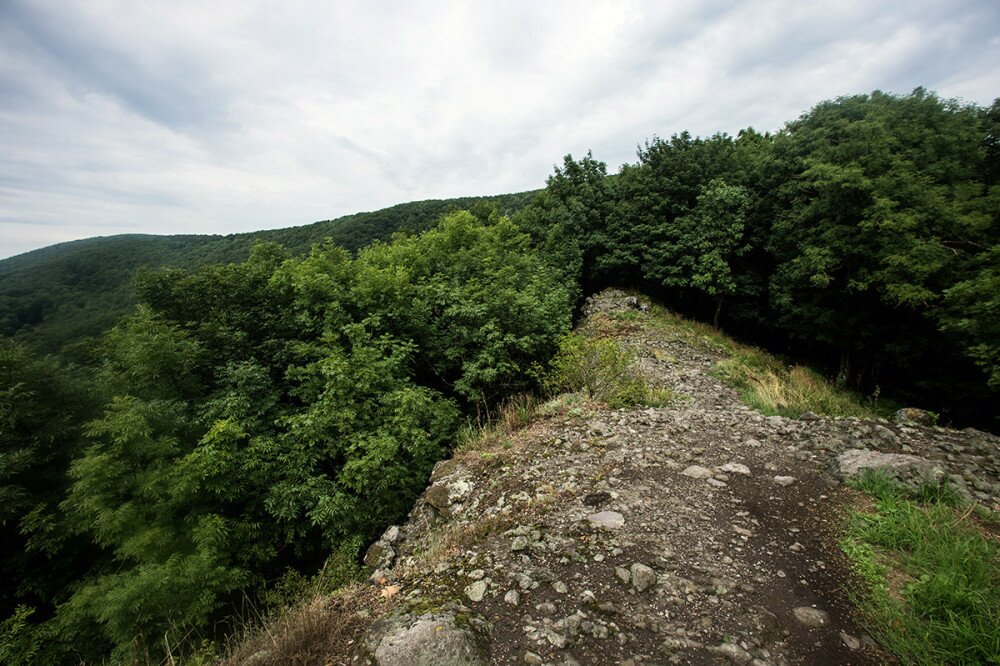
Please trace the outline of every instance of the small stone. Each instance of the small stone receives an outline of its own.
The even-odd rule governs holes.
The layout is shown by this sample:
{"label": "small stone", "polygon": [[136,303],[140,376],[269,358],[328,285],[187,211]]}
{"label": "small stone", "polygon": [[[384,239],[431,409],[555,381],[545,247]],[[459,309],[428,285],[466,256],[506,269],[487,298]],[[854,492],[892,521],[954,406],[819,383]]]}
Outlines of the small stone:
{"label": "small stone", "polygon": [[566,636],[558,633],[551,629],[545,628],[544,633],[545,637],[551,645],[559,649],[564,648],[568,642]]}
{"label": "small stone", "polygon": [[816,421],[820,420],[820,416],[811,411],[807,411],[800,416],[798,420],[805,421]]}
{"label": "small stone", "polygon": [[537,666],[542,664],[543,660],[541,656],[535,653],[528,651],[524,653],[523,659],[524,663]]}
{"label": "small stone", "polygon": [[625,522],[624,516],[620,513],[615,511],[603,511],[588,516],[588,520],[593,526],[601,528],[615,530],[620,529],[624,526]]}
{"label": "small stone", "polygon": [[848,648],[852,650],[858,650],[861,646],[861,640],[843,631],[840,631],[840,637],[842,641]]}
{"label": "small stone", "polygon": [[795,483],[798,480],[794,477],[790,476],[779,476],[774,476],[774,482],[779,485],[787,487]]}
{"label": "small stone", "polygon": [[510,590],[505,594],[504,601],[513,606],[519,606],[519,594],[517,590]]}
{"label": "small stone", "polygon": [[596,435],[601,435],[609,432],[609,428],[607,424],[602,421],[598,420],[592,422],[588,424],[591,431]]}
{"label": "small stone", "polygon": [[717,646],[709,648],[712,652],[727,658],[734,663],[741,664],[748,664],[752,659],[752,655],[737,644],[727,642]]}
{"label": "small stone", "polygon": [[485,571],[481,569],[477,569],[469,573],[468,577],[473,580],[482,580],[485,576]]}
{"label": "small stone", "polygon": [[397,543],[402,535],[399,526],[391,525],[383,534],[381,540],[391,544]]}
{"label": "small stone", "polygon": [[386,568],[390,566],[395,556],[395,550],[385,541],[379,541],[372,544],[366,552],[363,560],[366,566],[376,568]]}
{"label": "small stone", "polygon": [[713,475],[712,471],[705,467],[697,465],[692,465],[683,470],[680,474],[697,479],[704,479],[711,478]]}
{"label": "small stone", "polygon": [[824,611],[807,606],[793,608],[793,613],[797,621],[804,625],[812,628],[816,628],[824,626],[829,623],[829,615]]}
{"label": "small stone", "polygon": [[638,592],[642,592],[656,583],[657,579],[656,573],[649,567],[640,563],[633,563],[630,569],[632,584]]}
{"label": "small stone", "polygon": [[631,579],[631,575],[628,569],[624,567],[618,566],[615,570],[618,577],[623,583],[628,584]]}
{"label": "small stone", "polygon": [[568,592],[568,587],[565,582],[561,581],[557,581],[552,584],[553,589],[560,594],[564,594]]}
{"label": "small stone", "polygon": [[515,552],[524,550],[528,548],[530,542],[526,536],[520,535],[514,538],[511,543],[510,549]]}
{"label": "small stone", "polygon": [[722,466],[720,469],[723,473],[737,474],[745,476],[751,476],[751,471],[749,467],[743,464],[730,462]]}
{"label": "small stone", "polygon": [[708,484],[718,488],[726,487],[728,484],[718,479],[710,478],[706,480]]}
{"label": "small stone", "polygon": [[478,580],[466,587],[465,592],[466,596],[473,602],[480,602],[484,597],[488,586],[485,580]]}

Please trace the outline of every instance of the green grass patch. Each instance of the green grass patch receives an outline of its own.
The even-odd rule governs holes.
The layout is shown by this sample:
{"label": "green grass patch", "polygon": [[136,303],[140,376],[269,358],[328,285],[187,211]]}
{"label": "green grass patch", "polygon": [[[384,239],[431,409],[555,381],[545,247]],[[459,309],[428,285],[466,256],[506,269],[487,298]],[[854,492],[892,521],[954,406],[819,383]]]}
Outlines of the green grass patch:
{"label": "green grass patch", "polygon": [[959,498],[945,486],[911,489],[882,473],[869,472],[851,485],[873,496],[874,509],[853,514],[842,546],[861,582],[853,594],[867,628],[880,643],[907,664],[1000,664],[1000,550],[988,524],[973,515],[972,506],[963,506]]}
{"label": "green grass patch", "polygon": [[812,369],[799,365],[787,366],[769,354],[754,348],[739,347],[731,357],[719,362],[714,369],[713,374],[735,388],[745,402],[762,413],[796,418],[807,411],[830,416],[850,416],[866,418],[874,418],[885,414],[857,394],[837,386]]}
{"label": "green grass patch", "polygon": [[891,415],[898,406],[888,401],[868,398],[838,386],[810,368],[800,365],[787,365],[774,356],[760,349],[737,342],[709,324],[686,319],[654,304],[650,309],[648,323],[666,337],[680,340],[702,349],[725,356],[713,369],[713,374],[739,392],[742,400],[761,413],[796,418],[808,411],[827,416],[850,416],[868,418]]}

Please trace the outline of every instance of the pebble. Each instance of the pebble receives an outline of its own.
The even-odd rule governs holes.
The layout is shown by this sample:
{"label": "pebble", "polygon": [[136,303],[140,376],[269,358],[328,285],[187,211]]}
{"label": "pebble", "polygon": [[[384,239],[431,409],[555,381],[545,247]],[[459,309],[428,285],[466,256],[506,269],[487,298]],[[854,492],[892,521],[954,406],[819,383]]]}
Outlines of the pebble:
{"label": "pebble", "polygon": [[478,580],[465,588],[465,594],[471,601],[476,602],[482,601],[485,595],[488,585],[484,580]]}
{"label": "pebble", "polygon": [[818,628],[826,625],[829,621],[829,615],[824,611],[808,606],[801,606],[793,609],[794,616],[797,621],[806,626],[813,628]]}
{"label": "pebble", "polygon": [[588,520],[593,526],[601,528],[614,530],[621,529],[625,524],[624,516],[620,513],[615,511],[604,511],[592,514],[588,516]]}
{"label": "pebble", "polygon": [[751,471],[749,467],[743,464],[730,462],[724,465],[719,469],[725,473],[737,474],[745,476],[751,476]]}
{"label": "pebble", "polygon": [[656,573],[649,567],[641,563],[633,563],[630,570],[632,585],[637,591],[642,592],[656,583],[657,579]]}
{"label": "pebble", "polygon": [[704,479],[711,478],[713,475],[712,471],[705,467],[697,465],[692,465],[683,470],[680,474],[697,479]]}
{"label": "pebble", "polygon": [[779,475],[774,477],[774,482],[779,485],[787,487],[795,483],[798,480],[792,476],[783,476]]}
{"label": "pebble", "polygon": [[709,648],[712,652],[725,657],[734,663],[741,664],[747,664],[753,659],[752,655],[740,646],[734,643],[727,642],[717,646]]}

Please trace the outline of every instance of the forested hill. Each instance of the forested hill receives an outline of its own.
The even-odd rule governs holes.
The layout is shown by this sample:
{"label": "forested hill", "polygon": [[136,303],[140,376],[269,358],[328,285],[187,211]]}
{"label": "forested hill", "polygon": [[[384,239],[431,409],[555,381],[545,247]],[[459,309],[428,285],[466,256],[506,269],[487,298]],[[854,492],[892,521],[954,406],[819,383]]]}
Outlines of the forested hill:
{"label": "forested hill", "polygon": [[[70,244],[0,263],[1,311],[24,338],[52,347],[108,326],[134,295],[138,305],[106,332],[72,348],[72,354],[39,356],[24,344],[0,341],[0,567],[0,664],[206,663],[223,651],[228,632],[318,584],[333,587],[357,579],[358,555],[389,526],[406,515],[435,465],[498,414],[518,415],[569,378],[584,388],[615,387],[607,402],[630,411],[665,399],[630,375],[631,362],[600,336],[589,346],[569,333],[581,297],[613,284],[644,292],[673,311],[704,321],[698,339],[717,328],[782,355],[774,358],[740,346],[735,361],[718,369],[738,389],[758,396],[770,415],[863,415],[904,406],[931,409],[924,422],[1000,430],[1000,102],[986,109],[918,90],[904,97],[877,92],[822,102],[772,135],[747,128],[736,135],[652,137],[613,178],[594,156],[566,156],[539,193],[413,204],[307,227],[229,237],[123,237]],[[964,443],[935,443],[951,461],[989,441],[970,431]],[[696,381],[707,368],[697,361],[661,376]],[[728,442],[775,442],[734,423]],[[665,337],[651,358],[671,365],[678,357]],[[849,447],[886,429],[858,423]],[[822,387],[821,374],[851,398],[846,403]],[[614,369],[609,382],[591,372],[599,363]],[[636,312],[622,312],[624,328],[639,326]],[[399,228],[421,231],[373,244]],[[639,461],[654,445],[652,441],[627,455]],[[893,453],[911,445],[892,436]],[[141,265],[161,266],[130,279]],[[937,657],[920,663],[961,663]]]}
{"label": "forested hill", "polygon": [[66,344],[104,332],[136,304],[132,280],[140,268],[172,267],[190,269],[209,264],[230,263],[244,260],[255,243],[276,241],[295,255],[307,252],[312,245],[327,238],[353,252],[377,240],[388,240],[395,231],[423,231],[446,212],[469,208],[480,202],[495,203],[502,212],[511,214],[523,208],[535,193],[528,192],[486,197],[469,197],[411,202],[372,212],[363,212],[301,226],[227,235],[161,235],[131,234],[92,238],[63,243],[0,260],[0,337],[16,337],[40,352],[57,352]]}

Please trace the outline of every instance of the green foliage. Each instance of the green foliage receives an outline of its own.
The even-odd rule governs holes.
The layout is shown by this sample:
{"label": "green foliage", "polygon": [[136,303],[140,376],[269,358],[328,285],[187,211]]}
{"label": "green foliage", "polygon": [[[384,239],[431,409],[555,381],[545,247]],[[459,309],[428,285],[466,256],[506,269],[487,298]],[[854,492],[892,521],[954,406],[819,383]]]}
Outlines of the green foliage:
{"label": "green foliage", "polygon": [[68,486],[67,472],[71,461],[82,450],[80,424],[92,413],[91,383],[83,380],[75,368],[60,365],[52,358],[37,358],[21,345],[0,341],[0,540],[4,545],[0,571],[4,584],[0,586],[0,617],[8,617],[18,606],[27,605],[35,609],[35,616],[44,618],[51,611],[53,598],[77,572],[80,561],[93,555],[86,542],[72,537],[63,514],[58,505]]}
{"label": "green foliage", "polygon": [[469,401],[492,401],[521,392],[532,385],[527,373],[532,364],[553,354],[556,340],[570,329],[570,298],[557,271],[530,249],[530,238],[506,217],[484,225],[468,213],[460,212],[445,217],[435,229],[416,237],[399,237],[391,244],[377,244],[359,253],[356,291],[361,309],[372,314],[398,338],[412,341],[427,361],[430,382]]}
{"label": "green foliage", "polygon": [[780,145],[781,157],[796,175],[781,186],[770,246],[778,263],[771,280],[771,299],[783,325],[792,335],[824,342],[844,352],[843,376],[854,383],[875,362],[907,363],[922,349],[898,343],[920,331],[934,332],[934,312],[946,288],[955,282],[989,225],[995,209],[984,194],[982,139],[977,109],[942,100],[919,89],[903,99],[877,92],[823,103],[790,125]]}
{"label": "green foliage", "polygon": [[974,260],[974,272],[970,277],[957,283],[945,290],[944,295],[946,308],[940,317],[941,328],[956,335],[964,344],[966,353],[987,372],[990,386],[1000,390],[1000,245],[995,245],[987,252],[983,253]]}
{"label": "green foliage", "polygon": [[[446,455],[461,422],[460,404],[470,409],[485,401],[499,400],[533,385],[528,369],[546,361],[570,325],[571,303],[558,272],[531,249],[530,239],[494,207],[480,206],[476,212],[447,215],[434,229],[367,248],[355,259],[332,242],[315,246],[308,256],[295,258],[277,244],[259,244],[242,263],[144,273],[137,282],[141,306],[96,342],[79,349],[92,365],[101,406],[84,427],[86,442],[57,477],[65,486],[52,492],[73,538],[89,541],[100,554],[47,599],[59,602],[54,615],[22,631],[27,615],[11,621],[18,645],[28,645],[21,636],[41,636],[55,660],[64,659],[86,635],[96,660],[109,650],[114,662],[154,661],[205,652],[191,636],[210,638],[213,622],[233,613],[233,601],[243,595],[274,600],[311,576],[305,573],[327,560],[323,585],[353,579],[359,550],[408,511],[435,463]],[[19,438],[3,450],[13,480],[35,462]],[[7,415],[28,395],[27,384],[11,376]],[[2,486],[18,499],[21,485]],[[286,582],[276,589],[267,582],[280,577]],[[46,416],[34,404],[28,414]]]}
{"label": "green foliage", "polygon": [[40,647],[40,637],[29,622],[30,617],[34,614],[34,610],[25,606],[18,606],[10,617],[6,618],[0,625],[0,663],[7,664],[11,666],[30,666],[35,663]]}
{"label": "green foliage", "polygon": [[582,392],[590,397],[604,402],[613,407],[628,407],[644,403],[650,395],[650,388],[638,369],[634,353],[623,347],[613,338],[596,337],[572,332],[562,340],[558,351],[551,364],[550,388],[559,391]]}
{"label": "green foliage", "polygon": [[378,211],[360,213],[297,227],[228,235],[187,235],[157,236],[132,234],[67,242],[0,261],[0,336],[15,336],[36,351],[55,352],[86,337],[96,336],[110,328],[138,302],[132,287],[133,278],[144,268],[172,267],[189,270],[209,265],[242,261],[258,242],[279,243],[295,255],[307,253],[311,246],[326,239],[353,252],[377,240],[388,240],[397,231],[419,232],[430,228],[442,214],[488,201],[502,212],[511,213],[524,207],[534,192],[492,196],[410,202]]}
{"label": "green foliage", "polygon": [[856,595],[871,632],[906,664],[973,664],[1000,663],[1000,578],[997,574],[1000,554],[995,541],[962,521],[969,513],[957,517],[953,495],[910,490],[884,473],[869,472],[853,484],[876,498],[875,511],[855,514],[843,546],[864,584]]}
{"label": "green foliage", "polygon": [[691,212],[677,218],[665,231],[656,244],[648,249],[646,275],[660,281],[666,286],[694,289],[717,301],[715,322],[718,326],[718,317],[724,298],[737,294],[738,288],[733,262],[750,250],[745,238],[745,226],[747,211],[750,205],[750,195],[745,187],[728,185],[722,179],[715,179],[703,187]]}

